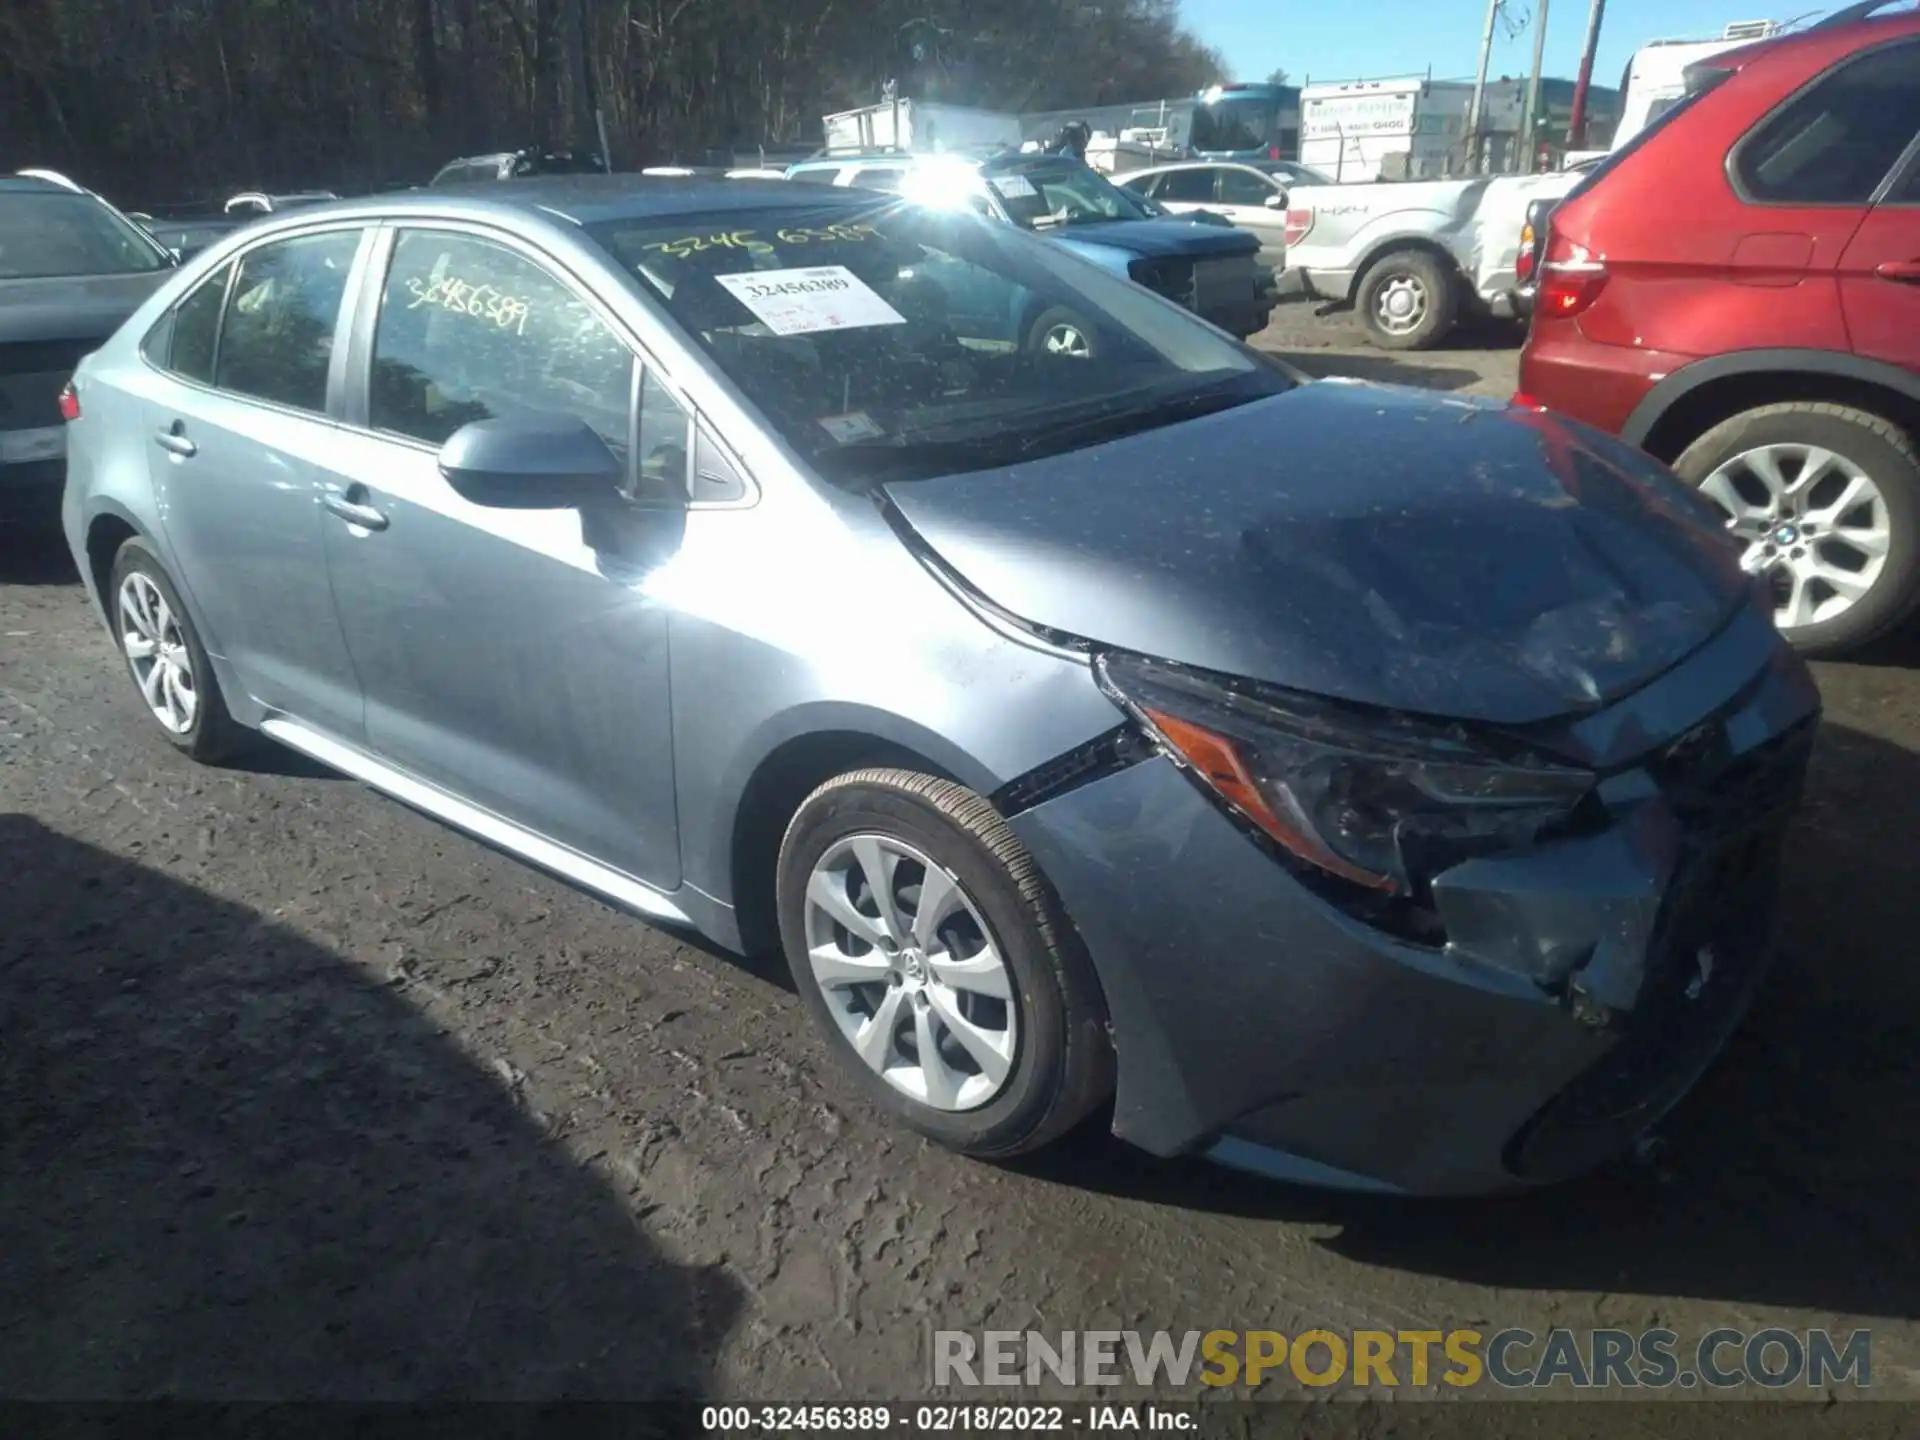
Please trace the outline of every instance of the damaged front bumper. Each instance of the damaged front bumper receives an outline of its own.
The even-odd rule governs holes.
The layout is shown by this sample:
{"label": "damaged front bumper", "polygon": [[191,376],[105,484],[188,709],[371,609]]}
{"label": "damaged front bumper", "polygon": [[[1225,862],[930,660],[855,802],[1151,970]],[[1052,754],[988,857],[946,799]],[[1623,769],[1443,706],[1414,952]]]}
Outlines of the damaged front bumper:
{"label": "damaged front bumper", "polygon": [[1198,1153],[1292,1181],[1430,1194],[1476,1193],[1569,1177],[1631,1143],[1694,1083],[1742,1015],[1770,948],[1781,834],[1796,803],[1819,705],[1810,677],[1754,609],[1692,658],[1631,697],[1568,726],[1557,740],[1602,773],[1603,828],[1449,869],[1433,886],[1448,941],[1430,948],[1387,934],[1300,885],[1167,757],[1157,754],[1022,811],[1010,822],[1055,884],[1089,951],[1107,998],[1118,1061],[1115,1133],[1157,1154]]}

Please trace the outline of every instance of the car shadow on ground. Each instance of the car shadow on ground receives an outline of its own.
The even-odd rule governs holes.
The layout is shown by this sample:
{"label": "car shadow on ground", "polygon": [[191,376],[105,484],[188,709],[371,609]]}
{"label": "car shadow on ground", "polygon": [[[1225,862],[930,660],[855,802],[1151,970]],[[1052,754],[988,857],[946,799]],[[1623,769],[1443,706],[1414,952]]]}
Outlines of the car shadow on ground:
{"label": "car shadow on ground", "polygon": [[1920,1263],[1911,1244],[1920,1173],[1920,975],[1912,938],[1920,932],[1920,886],[1912,883],[1912,858],[1920,849],[1920,755],[1854,730],[1830,724],[1819,743],[1805,811],[1790,840],[1781,954],[1744,1025],[1718,1064],[1664,1125],[1656,1154],[1550,1190],[1482,1201],[1414,1201],[1313,1192],[1237,1175],[1194,1161],[1158,1161],[1089,1128],[1057,1153],[1033,1158],[1017,1167],[1062,1184],[1241,1216],[1336,1225],[1339,1233],[1320,1242],[1355,1260],[1501,1288],[1681,1296],[1905,1318],[1920,1316]]}
{"label": "car shadow on ground", "polygon": [[707,1392],[714,1353],[741,1311],[738,1287],[719,1270],[679,1266],[655,1249],[613,1189],[564,1154],[517,1093],[376,979],[271,920],[15,815],[0,818],[0,1107],[0,1394],[14,1398],[427,1399],[692,1398]]}
{"label": "car shadow on ground", "polygon": [[0,524],[0,584],[35,586],[58,586],[79,585],[80,578],[56,518],[37,517]]}

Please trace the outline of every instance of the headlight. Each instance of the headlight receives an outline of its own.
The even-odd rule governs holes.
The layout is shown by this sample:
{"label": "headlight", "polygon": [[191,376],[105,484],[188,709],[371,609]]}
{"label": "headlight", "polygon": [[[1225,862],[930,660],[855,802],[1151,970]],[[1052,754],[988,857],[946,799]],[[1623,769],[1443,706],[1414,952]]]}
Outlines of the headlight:
{"label": "headlight", "polygon": [[1106,654],[1095,663],[1102,685],[1225,803],[1297,859],[1328,875],[1382,894],[1422,898],[1432,877],[1466,858],[1523,847],[1566,820],[1594,784],[1594,775],[1518,752],[1495,754],[1461,728],[1360,711],[1306,697],[1246,693],[1177,665]]}

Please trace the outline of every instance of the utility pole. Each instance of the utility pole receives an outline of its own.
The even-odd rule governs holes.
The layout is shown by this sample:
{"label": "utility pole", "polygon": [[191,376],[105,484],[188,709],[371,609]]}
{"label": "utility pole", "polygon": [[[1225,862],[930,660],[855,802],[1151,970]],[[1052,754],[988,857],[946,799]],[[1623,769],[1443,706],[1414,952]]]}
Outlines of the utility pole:
{"label": "utility pole", "polygon": [[1586,130],[1586,107],[1594,59],[1604,14],[1606,0],[1591,0],[1591,4],[1587,31],[1578,72],[1567,136],[1568,148],[1585,148]]}
{"label": "utility pole", "polygon": [[1471,102],[1467,128],[1467,158],[1469,173],[1479,174],[1481,166],[1481,133],[1484,119],[1486,82],[1495,30],[1503,0],[1489,0],[1479,58],[1476,80]]}
{"label": "utility pole", "polygon": [[1542,77],[1543,56],[1549,12],[1549,0],[1536,0],[1536,13],[1534,17],[1534,43],[1531,74],[1527,96],[1527,108],[1522,127],[1522,153],[1515,173],[1531,173],[1535,167],[1534,150]]}

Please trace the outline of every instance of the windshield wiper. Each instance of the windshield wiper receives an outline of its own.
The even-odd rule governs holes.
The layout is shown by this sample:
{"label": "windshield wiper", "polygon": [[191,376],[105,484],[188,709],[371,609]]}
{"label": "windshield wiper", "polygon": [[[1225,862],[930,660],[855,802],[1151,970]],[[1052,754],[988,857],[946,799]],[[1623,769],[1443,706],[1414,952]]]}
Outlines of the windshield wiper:
{"label": "windshield wiper", "polygon": [[1083,443],[1096,443],[1231,409],[1265,396],[1261,394],[1234,390],[1212,389],[1192,392],[1130,407],[1105,407],[1094,413],[1075,416],[1022,433],[1020,448],[1022,454],[1042,447],[1057,450]]}

